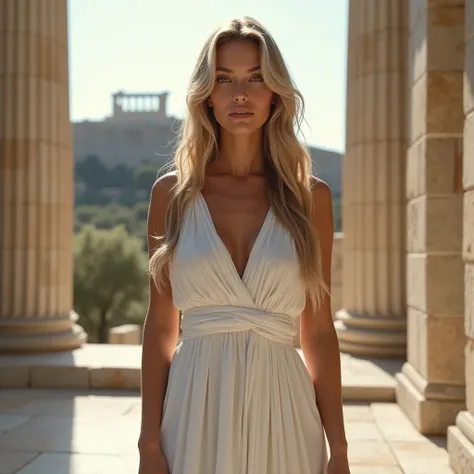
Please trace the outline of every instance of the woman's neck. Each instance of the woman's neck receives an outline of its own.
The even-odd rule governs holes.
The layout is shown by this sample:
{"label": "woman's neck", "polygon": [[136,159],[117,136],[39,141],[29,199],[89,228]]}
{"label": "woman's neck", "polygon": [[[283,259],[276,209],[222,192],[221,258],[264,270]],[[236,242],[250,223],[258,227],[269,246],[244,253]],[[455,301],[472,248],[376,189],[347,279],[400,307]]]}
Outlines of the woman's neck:
{"label": "woman's neck", "polygon": [[231,135],[222,130],[219,155],[212,168],[214,172],[229,174],[238,178],[245,178],[254,174],[263,174],[264,170],[263,147],[263,139],[261,130],[254,134]]}

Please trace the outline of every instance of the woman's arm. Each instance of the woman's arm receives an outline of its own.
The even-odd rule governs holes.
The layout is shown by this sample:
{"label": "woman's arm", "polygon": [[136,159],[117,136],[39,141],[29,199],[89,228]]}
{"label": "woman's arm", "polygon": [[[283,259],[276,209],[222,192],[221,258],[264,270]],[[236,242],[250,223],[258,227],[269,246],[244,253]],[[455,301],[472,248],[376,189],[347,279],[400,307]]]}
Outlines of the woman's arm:
{"label": "woman's arm", "polygon": [[[318,406],[331,450],[331,455],[338,453],[347,454],[347,443],[344,428],[342,405],[342,393],[340,355],[337,335],[332,318],[330,296],[326,294],[322,306],[314,310],[309,298],[305,309],[301,316],[301,344],[307,367],[314,384]],[[331,284],[331,265],[333,238],[333,218],[331,192],[327,184],[318,180],[315,184],[313,190],[313,205],[314,209],[312,219],[319,235],[323,274],[324,281],[329,289]]]}
{"label": "woman's arm", "polygon": [[[159,292],[150,277],[150,299],[143,330],[141,387],[142,403],[141,431],[138,444],[140,452],[159,449],[160,430],[162,410],[167,384],[169,369],[176,346],[179,332],[179,312],[173,305],[170,285],[168,280],[164,290]],[[150,235],[163,235],[165,231],[165,215],[168,203],[168,196],[175,179],[174,175],[166,175],[158,180],[153,187],[150,202],[148,218],[148,246],[150,256],[158,243]]]}

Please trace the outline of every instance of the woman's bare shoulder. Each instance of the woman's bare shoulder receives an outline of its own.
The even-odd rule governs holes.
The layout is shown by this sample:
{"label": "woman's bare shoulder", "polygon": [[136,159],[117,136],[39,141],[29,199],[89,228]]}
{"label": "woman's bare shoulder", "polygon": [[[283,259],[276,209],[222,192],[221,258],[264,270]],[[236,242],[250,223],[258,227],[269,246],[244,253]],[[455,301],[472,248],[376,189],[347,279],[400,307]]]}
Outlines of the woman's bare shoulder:
{"label": "woman's bare shoulder", "polygon": [[323,205],[328,203],[328,201],[331,201],[332,194],[329,185],[324,181],[314,176],[311,176],[310,185],[314,204],[318,203]]}
{"label": "woman's bare shoulder", "polygon": [[176,172],[170,172],[158,178],[152,186],[148,219],[150,230],[156,232],[161,235],[164,231],[165,225],[165,216],[167,209],[172,188],[177,184],[177,176]]}
{"label": "woman's bare shoulder", "polygon": [[333,221],[332,198],[331,190],[328,184],[319,178],[313,177],[311,179],[312,209],[312,220],[319,232],[332,232]]}
{"label": "woman's bare shoulder", "polygon": [[152,194],[162,194],[168,196],[172,189],[177,183],[177,171],[172,171],[161,176],[155,181],[152,187]]}

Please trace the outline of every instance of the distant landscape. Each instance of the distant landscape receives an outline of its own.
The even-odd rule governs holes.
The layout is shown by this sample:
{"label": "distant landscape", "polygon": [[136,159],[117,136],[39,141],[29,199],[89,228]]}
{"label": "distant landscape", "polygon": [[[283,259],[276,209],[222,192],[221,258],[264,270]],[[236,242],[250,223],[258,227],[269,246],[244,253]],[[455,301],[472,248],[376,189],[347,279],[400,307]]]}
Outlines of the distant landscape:
{"label": "distant landscape", "polygon": [[[75,218],[75,232],[79,232],[85,224],[90,224],[99,229],[111,229],[119,225],[123,225],[128,233],[140,238],[145,246],[146,242],[146,228],[147,212],[151,187],[159,175],[161,166],[154,164],[141,164],[131,167],[121,164],[111,167],[105,165],[99,157],[91,155],[75,164],[76,189]],[[341,231],[341,155],[334,152],[311,147],[310,151],[313,161],[313,173],[328,183],[332,190],[336,231]],[[161,170],[161,174],[166,172],[166,168]]]}

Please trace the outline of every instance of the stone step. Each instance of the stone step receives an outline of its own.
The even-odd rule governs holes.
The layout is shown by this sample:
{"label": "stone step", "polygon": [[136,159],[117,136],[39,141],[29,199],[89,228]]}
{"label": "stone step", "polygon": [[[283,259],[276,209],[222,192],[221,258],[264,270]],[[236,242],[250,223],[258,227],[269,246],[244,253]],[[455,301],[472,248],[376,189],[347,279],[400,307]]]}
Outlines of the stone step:
{"label": "stone step", "polygon": [[[0,388],[6,388],[95,389],[113,389],[138,391],[140,387],[141,345],[109,344],[86,344],[82,347],[70,352],[23,355],[0,355]],[[403,360],[391,360],[359,358],[341,353],[341,360],[344,401],[395,402],[395,375],[401,368]],[[304,357],[301,350],[297,350],[304,362]]]}

